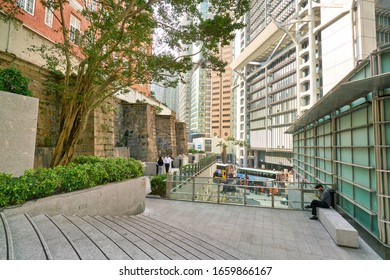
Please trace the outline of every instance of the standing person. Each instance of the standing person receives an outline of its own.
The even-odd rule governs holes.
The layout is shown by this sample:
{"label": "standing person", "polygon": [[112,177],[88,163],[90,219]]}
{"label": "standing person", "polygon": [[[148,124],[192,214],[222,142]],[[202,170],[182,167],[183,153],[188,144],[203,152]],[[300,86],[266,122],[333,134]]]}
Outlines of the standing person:
{"label": "standing person", "polygon": [[266,179],[264,183],[265,187],[265,192],[267,195],[268,198],[270,195],[270,188],[269,190],[270,184],[268,179]]}
{"label": "standing person", "polygon": [[321,200],[312,200],[312,202],[308,205],[305,206],[306,209],[311,208],[312,208],[312,217],[309,218],[312,220],[318,220],[316,211],[316,207],[325,208],[329,208],[331,205],[331,196],[328,190],[324,189],[324,188],[321,184],[317,184],[314,188],[321,192],[320,199]]}
{"label": "standing person", "polygon": [[167,175],[169,172],[170,167],[172,160],[168,154],[164,159],[164,162]]}
{"label": "standing person", "polygon": [[159,158],[157,162],[158,169],[158,173],[159,175],[163,174],[163,170],[164,162],[161,156],[159,156]]}

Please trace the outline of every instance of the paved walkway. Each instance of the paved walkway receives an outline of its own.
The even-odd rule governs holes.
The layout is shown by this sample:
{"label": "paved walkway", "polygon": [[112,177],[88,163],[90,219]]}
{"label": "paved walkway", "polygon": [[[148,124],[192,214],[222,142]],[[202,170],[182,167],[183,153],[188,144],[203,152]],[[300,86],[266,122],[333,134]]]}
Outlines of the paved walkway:
{"label": "paved walkway", "polygon": [[218,240],[256,259],[283,260],[378,260],[382,259],[359,237],[360,248],[356,249],[337,246],[320,222],[309,220],[310,211],[300,211],[249,207],[229,205],[221,205],[206,203],[198,203],[183,201],[178,201],[150,198],[146,198],[146,209],[144,214],[168,224],[174,227],[208,236],[214,240]]}

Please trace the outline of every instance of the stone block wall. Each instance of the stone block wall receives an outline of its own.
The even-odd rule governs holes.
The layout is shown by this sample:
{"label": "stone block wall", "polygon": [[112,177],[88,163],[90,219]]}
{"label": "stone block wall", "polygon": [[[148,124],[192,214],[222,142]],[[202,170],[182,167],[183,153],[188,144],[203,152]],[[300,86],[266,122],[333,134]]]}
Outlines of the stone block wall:
{"label": "stone block wall", "polygon": [[61,111],[60,104],[60,97],[54,92],[49,90],[48,86],[50,79],[54,79],[50,74],[50,73],[42,68],[28,62],[15,58],[12,54],[6,53],[0,51],[0,68],[14,67],[20,70],[29,80],[29,88],[33,93],[33,97],[39,98],[36,145],[38,147],[54,147],[58,138],[59,133],[60,111]]}
{"label": "stone block wall", "polygon": [[[174,112],[170,115],[157,115],[153,106],[146,103],[138,103],[132,104],[115,99],[111,99],[90,114],[86,127],[76,147],[76,154],[108,157],[117,156],[130,156],[145,162],[155,162],[159,155],[171,154],[175,157],[179,154],[187,154],[187,143],[185,129],[185,123],[176,123],[176,116]],[[11,54],[0,51],[0,69],[12,66],[20,70],[30,81],[29,87],[33,92],[33,96],[39,99],[38,115],[36,133],[36,146],[34,162],[34,168],[49,167],[51,156],[59,135],[61,107],[60,96],[49,88],[50,83],[56,82],[55,78],[48,71],[29,62],[17,58]]]}
{"label": "stone block wall", "polygon": [[176,121],[175,116],[171,115],[156,115],[156,139],[158,151],[159,155],[164,156],[168,155],[172,155],[173,157],[177,157],[176,142],[176,127],[175,123]]}
{"label": "stone block wall", "polygon": [[130,153],[133,158],[146,162],[157,160],[156,129],[155,128],[155,112],[152,106],[146,103],[137,103],[133,104],[123,104],[123,112],[124,120],[122,132],[128,136],[128,141],[130,149]]}
{"label": "stone block wall", "polygon": [[94,134],[94,155],[104,157],[113,157],[115,144],[114,140],[115,112],[115,108],[120,105],[113,99],[108,100],[98,108],[94,110],[93,114],[94,126],[93,130]]}
{"label": "stone block wall", "polygon": [[176,131],[177,155],[187,155],[188,153],[187,135],[186,128],[186,123],[184,122],[176,122]]}

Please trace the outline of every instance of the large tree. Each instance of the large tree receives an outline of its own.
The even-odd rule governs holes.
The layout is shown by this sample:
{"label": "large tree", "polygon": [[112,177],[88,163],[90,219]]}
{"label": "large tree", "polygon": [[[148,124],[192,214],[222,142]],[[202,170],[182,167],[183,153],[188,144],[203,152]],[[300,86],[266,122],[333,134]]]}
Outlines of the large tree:
{"label": "large tree", "polygon": [[[61,110],[60,133],[53,155],[52,166],[67,164],[72,159],[78,139],[85,126],[89,113],[100,105],[108,98],[118,93],[123,93],[135,85],[148,84],[151,80],[171,86],[187,72],[194,67],[194,61],[185,49],[196,43],[196,48],[201,56],[201,66],[216,71],[224,71],[225,62],[218,60],[218,47],[230,44],[234,37],[234,32],[243,27],[240,19],[247,10],[250,0],[209,0],[211,17],[205,17],[199,9],[200,0],[89,0],[80,13],[89,23],[85,30],[79,33],[70,29],[63,9],[70,3],[66,0],[47,0],[42,3],[54,11],[54,19],[60,23],[59,31],[62,35],[62,40],[51,47],[43,46],[35,46],[30,50],[39,51],[47,61],[47,68],[61,75],[61,82],[57,87],[61,96]],[[16,0],[0,0],[3,4],[1,10],[10,15],[15,12],[20,12],[15,7]]]}

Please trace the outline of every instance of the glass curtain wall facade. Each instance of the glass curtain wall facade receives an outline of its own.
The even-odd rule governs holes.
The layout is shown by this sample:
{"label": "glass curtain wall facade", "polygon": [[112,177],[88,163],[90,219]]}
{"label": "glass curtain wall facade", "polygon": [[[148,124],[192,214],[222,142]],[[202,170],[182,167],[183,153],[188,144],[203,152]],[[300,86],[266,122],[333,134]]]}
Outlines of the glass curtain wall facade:
{"label": "glass curtain wall facade", "polygon": [[[235,56],[232,65],[232,69],[244,77],[246,84],[246,117],[237,116],[237,134],[247,133],[252,149],[253,157],[249,162],[250,166],[280,169],[292,167],[293,145],[291,136],[284,134],[288,127],[326,95],[331,89],[361,61],[379,46],[387,43],[389,38],[388,15],[389,2],[369,0],[355,1],[349,0],[343,1],[323,0],[252,1],[248,17],[247,44],[243,49],[236,41]],[[247,126],[239,126],[240,118],[247,118]],[[234,86],[238,87],[239,80]]]}
{"label": "glass curtain wall facade", "polygon": [[[385,258],[390,258],[390,113],[390,60],[390,48],[376,52],[362,63],[341,83],[337,86],[312,110],[295,123],[288,131],[293,132],[294,150],[294,168],[298,178],[312,182],[333,183],[337,194],[337,207],[343,211],[381,242],[387,250]],[[340,98],[347,95],[349,98]]]}
{"label": "glass curtain wall facade", "polygon": [[[296,48],[291,39],[281,33],[277,39],[271,38],[259,43],[259,39],[266,36],[271,32],[269,26],[276,22],[283,24],[291,21],[296,9],[296,1],[267,1],[251,1],[250,11],[246,19],[248,26],[246,33],[236,37],[235,51],[236,61],[240,61],[240,57],[245,56],[247,51],[253,49],[258,55],[240,67],[233,66],[238,76],[235,86],[238,96],[237,107],[236,134],[238,139],[248,141],[252,149],[248,152],[242,149],[237,152],[241,165],[256,167],[281,169],[292,166],[292,144],[291,137],[283,133],[295,119],[297,112],[296,100],[297,88],[296,75],[297,71],[296,60]],[[272,45],[265,47],[263,52],[255,50],[261,49],[272,40],[276,42]],[[245,99],[239,96],[245,90]],[[279,45],[276,41],[280,39]]]}
{"label": "glass curtain wall facade", "polygon": [[205,137],[210,137],[210,103],[211,88],[209,75],[206,70],[199,67],[193,71],[191,79],[191,105],[190,109],[191,115],[190,114],[191,121],[190,130],[190,134],[192,138]]}
{"label": "glass curtain wall facade", "polygon": [[[180,83],[180,96],[179,104],[180,120],[184,121],[187,125],[188,139],[190,142],[193,138],[204,137],[210,137],[211,131],[211,88],[210,73],[200,67],[203,59],[201,55],[198,53],[200,47],[194,44],[189,46],[187,55],[195,54],[192,59],[194,64],[194,68],[191,72],[187,73],[185,83]],[[208,10],[210,3],[206,0],[198,4],[198,8],[205,18],[206,18],[211,16]]]}

